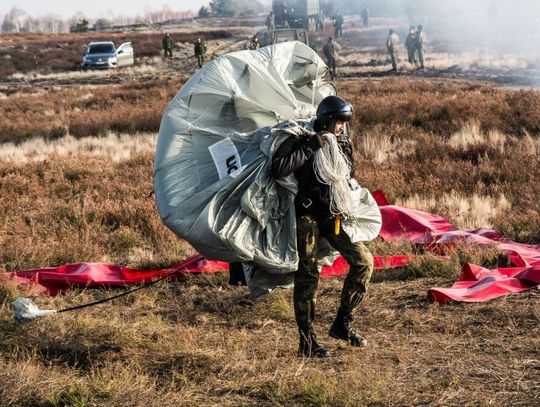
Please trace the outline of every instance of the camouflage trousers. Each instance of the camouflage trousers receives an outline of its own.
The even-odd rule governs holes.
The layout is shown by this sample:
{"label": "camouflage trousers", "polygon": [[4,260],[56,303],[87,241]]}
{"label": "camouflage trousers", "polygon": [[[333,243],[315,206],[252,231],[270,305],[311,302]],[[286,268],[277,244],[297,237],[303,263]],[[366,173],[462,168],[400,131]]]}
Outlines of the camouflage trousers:
{"label": "camouflage trousers", "polygon": [[196,56],[198,64],[198,67],[201,68],[203,64],[204,66],[205,60],[205,59],[204,55],[200,54],[197,54]]}
{"label": "camouflage trousers", "polygon": [[345,279],[341,294],[340,309],[346,314],[350,314],[359,305],[367,290],[367,286],[373,270],[373,257],[362,242],[352,243],[346,233],[341,228],[338,235],[335,234],[333,224],[320,228],[314,219],[309,215],[302,215],[297,220],[297,247],[299,255],[299,265],[294,277],[294,304],[295,316],[298,327],[301,331],[307,331],[311,328],[315,313],[315,297],[319,280],[317,253],[317,245],[319,236],[325,237],[332,246],[343,256],[350,266],[350,270]]}
{"label": "camouflage trousers", "polygon": [[425,52],[424,48],[420,47],[417,47],[417,49],[418,59],[420,64],[420,68],[424,68],[425,66]]}
{"label": "camouflage trousers", "polygon": [[394,48],[389,50],[390,58],[391,58],[392,68],[393,70],[397,70],[398,51],[398,50]]}
{"label": "camouflage trousers", "polygon": [[335,78],[337,74],[337,62],[336,58],[331,57],[327,57],[327,65],[329,69],[330,74],[332,78]]}
{"label": "camouflage trousers", "polygon": [[416,66],[418,63],[418,58],[417,51],[415,47],[408,47],[407,50],[408,56],[408,60],[409,64],[414,65]]}

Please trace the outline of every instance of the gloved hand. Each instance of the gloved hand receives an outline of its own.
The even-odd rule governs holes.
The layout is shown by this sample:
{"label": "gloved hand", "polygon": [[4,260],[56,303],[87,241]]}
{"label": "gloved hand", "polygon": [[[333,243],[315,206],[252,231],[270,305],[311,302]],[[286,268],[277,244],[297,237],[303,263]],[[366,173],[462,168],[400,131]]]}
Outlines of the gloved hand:
{"label": "gloved hand", "polygon": [[352,162],[353,152],[353,147],[352,143],[350,139],[347,135],[344,134],[336,135],[338,144],[342,150]]}
{"label": "gloved hand", "polygon": [[332,135],[332,134],[326,131],[320,131],[316,133],[315,137],[319,140],[320,146],[321,149],[328,141],[328,137],[331,137]]}
{"label": "gloved hand", "polygon": [[321,131],[310,137],[307,141],[307,146],[314,152],[323,147],[327,142],[326,136],[327,132]]}

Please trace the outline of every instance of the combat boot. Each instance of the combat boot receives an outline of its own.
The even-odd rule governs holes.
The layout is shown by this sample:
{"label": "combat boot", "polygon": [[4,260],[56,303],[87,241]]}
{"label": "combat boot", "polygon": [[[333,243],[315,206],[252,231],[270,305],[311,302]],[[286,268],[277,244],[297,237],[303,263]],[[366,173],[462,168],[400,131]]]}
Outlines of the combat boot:
{"label": "combat boot", "polygon": [[299,331],[300,337],[298,353],[298,357],[316,357],[325,358],[331,356],[331,352],[327,349],[317,343],[316,336],[312,329],[311,329],[306,332],[301,330]]}
{"label": "combat boot", "polygon": [[353,320],[352,314],[348,314],[339,309],[336,318],[333,323],[330,329],[329,334],[332,338],[338,339],[345,340],[349,342],[351,346],[358,347],[367,347],[367,339],[361,336],[352,329],[351,329],[350,325]]}

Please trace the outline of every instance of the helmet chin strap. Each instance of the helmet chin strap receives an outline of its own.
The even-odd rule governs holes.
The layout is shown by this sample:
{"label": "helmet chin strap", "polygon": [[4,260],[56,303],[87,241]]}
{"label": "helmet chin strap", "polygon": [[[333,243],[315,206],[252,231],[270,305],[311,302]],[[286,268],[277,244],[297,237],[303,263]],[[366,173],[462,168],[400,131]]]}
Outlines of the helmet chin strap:
{"label": "helmet chin strap", "polygon": [[337,121],[335,119],[331,119],[330,123],[329,123],[327,131],[332,133],[335,134],[336,129],[336,125]]}

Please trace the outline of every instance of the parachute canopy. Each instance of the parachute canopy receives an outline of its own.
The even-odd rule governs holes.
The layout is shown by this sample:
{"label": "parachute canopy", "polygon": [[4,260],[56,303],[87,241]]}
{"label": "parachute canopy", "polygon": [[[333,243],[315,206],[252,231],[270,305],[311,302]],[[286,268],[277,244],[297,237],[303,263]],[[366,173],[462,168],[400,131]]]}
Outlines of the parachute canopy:
{"label": "parachute canopy", "polygon": [[[270,158],[280,142],[292,134],[300,135],[313,130],[311,120],[316,107],[323,98],[336,93],[335,87],[323,80],[329,69],[313,50],[301,42],[288,42],[269,46],[253,51],[240,51],[219,57],[205,65],[184,85],[165,110],[159,132],[154,172],[154,187],[159,213],[166,226],[189,243],[206,258],[231,262],[235,261],[250,262],[259,268],[276,273],[290,273],[296,269],[297,261],[294,202],[297,186],[293,175],[279,180],[272,179],[269,169]],[[380,214],[371,194],[358,195],[374,208],[377,219],[370,229],[368,240],[376,236],[380,228]]]}
{"label": "parachute canopy", "polygon": [[[255,51],[241,51],[225,55],[206,64],[184,85],[165,110],[159,132],[154,172],[154,185],[159,212],[165,224],[175,233],[188,241],[205,257],[227,261],[248,260],[261,255],[274,264],[286,259],[286,264],[296,260],[283,253],[252,253],[257,245],[255,233],[262,228],[250,220],[235,218],[235,235],[237,243],[231,243],[225,234],[233,225],[226,225],[239,209],[245,186],[255,180],[257,170],[263,167],[271,147],[271,127],[289,119],[310,119],[321,99],[335,93],[335,88],[323,79],[327,72],[327,66],[312,49],[298,41],[268,46]],[[270,228],[265,232],[270,240],[279,235],[279,228],[272,228],[272,221],[267,214],[263,224]],[[272,214],[272,208],[262,208],[265,202],[257,201],[251,211],[259,212],[266,209]],[[236,188],[241,188],[243,193],[232,193]],[[249,201],[243,207],[250,212]],[[272,216],[283,217],[274,210]],[[239,236],[247,232],[250,236]]]}

